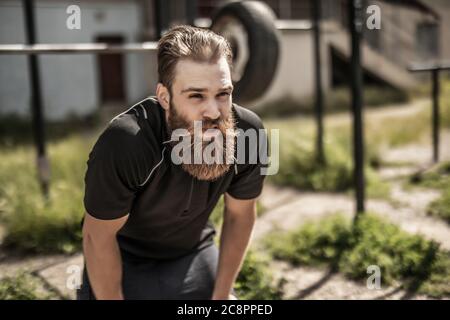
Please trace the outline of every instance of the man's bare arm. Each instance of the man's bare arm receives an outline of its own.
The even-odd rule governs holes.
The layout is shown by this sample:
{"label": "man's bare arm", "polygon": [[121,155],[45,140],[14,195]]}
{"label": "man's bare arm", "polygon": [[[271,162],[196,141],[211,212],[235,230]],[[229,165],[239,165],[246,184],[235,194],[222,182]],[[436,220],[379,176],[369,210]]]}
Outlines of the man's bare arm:
{"label": "man's bare arm", "polygon": [[243,262],[246,250],[247,249],[256,217],[256,199],[242,200],[236,199],[225,193],[225,204],[224,221],[221,234],[220,242],[219,263],[214,291],[212,299],[228,299],[229,295]]}
{"label": "man's bare arm", "polygon": [[97,219],[87,213],[86,212],[83,227],[83,250],[90,283],[96,299],[101,300],[105,299],[110,300],[119,300],[123,299],[122,284],[122,262],[119,247],[117,242],[116,235],[128,219],[128,215],[114,220],[103,220]]}

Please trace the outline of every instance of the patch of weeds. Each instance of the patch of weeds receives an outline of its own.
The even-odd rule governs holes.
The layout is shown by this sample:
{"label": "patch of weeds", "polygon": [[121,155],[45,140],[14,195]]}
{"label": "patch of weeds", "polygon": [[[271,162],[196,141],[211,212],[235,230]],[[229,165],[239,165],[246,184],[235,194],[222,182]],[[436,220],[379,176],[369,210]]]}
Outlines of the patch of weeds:
{"label": "patch of weeds", "polygon": [[436,242],[427,240],[421,236],[408,234],[395,225],[371,214],[364,214],[352,225],[349,220],[339,215],[328,217],[320,221],[307,223],[297,230],[286,233],[274,232],[265,240],[265,244],[274,258],[288,261],[295,265],[318,265],[327,266],[334,270],[342,273],[348,278],[361,281],[367,278],[367,267],[371,265],[377,265],[381,271],[383,285],[390,285],[397,282],[401,282],[407,291],[420,293],[435,297],[450,297],[450,253],[440,249]]}
{"label": "patch of weeds", "polygon": [[264,258],[252,250],[248,250],[242,267],[235,284],[235,289],[238,295],[239,299],[250,300],[278,300],[282,299],[283,293],[284,280],[283,278],[275,282],[268,268],[268,261]]}
{"label": "patch of weeds", "polygon": [[0,300],[46,300],[55,298],[54,294],[48,293],[43,293],[38,290],[39,282],[38,280],[29,274],[24,272],[21,272],[14,276],[10,276],[0,279]]}

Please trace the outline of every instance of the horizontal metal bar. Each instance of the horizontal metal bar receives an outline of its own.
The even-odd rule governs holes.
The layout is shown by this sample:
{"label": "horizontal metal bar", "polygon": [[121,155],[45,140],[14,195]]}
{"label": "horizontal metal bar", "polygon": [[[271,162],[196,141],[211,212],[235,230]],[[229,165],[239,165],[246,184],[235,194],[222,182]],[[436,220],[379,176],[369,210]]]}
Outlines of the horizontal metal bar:
{"label": "horizontal metal bar", "polygon": [[432,62],[430,63],[416,63],[412,64],[408,67],[408,71],[415,72],[423,72],[437,70],[450,70],[450,63],[438,62]]}
{"label": "horizontal metal bar", "polygon": [[157,42],[144,42],[142,43],[132,43],[120,45],[103,43],[81,43],[59,44],[38,44],[32,45],[12,44],[0,45],[0,54],[11,54],[15,55],[20,54],[78,54],[94,53],[103,54],[122,53],[145,52],[157,50]]}
{"label": "horizontal metal bar", "polygon": [[275,23],[275,28],[278,30],[312,30],[312,25],[310,21],[302,20],[276,20]]}

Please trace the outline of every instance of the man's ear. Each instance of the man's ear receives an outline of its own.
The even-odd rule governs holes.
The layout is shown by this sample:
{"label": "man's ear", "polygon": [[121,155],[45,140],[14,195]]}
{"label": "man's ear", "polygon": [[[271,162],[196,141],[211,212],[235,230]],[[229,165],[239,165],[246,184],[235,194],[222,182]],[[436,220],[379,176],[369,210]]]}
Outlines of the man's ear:
{"label": "man's ear", "polygon": [[168,88],[163,85],[162,83],[158,83],[157,86],[156,91],[156,95],[159,102],[162,107],[167,111],[169,110],[170,106],[169,102],[170,100],[170,94]]}

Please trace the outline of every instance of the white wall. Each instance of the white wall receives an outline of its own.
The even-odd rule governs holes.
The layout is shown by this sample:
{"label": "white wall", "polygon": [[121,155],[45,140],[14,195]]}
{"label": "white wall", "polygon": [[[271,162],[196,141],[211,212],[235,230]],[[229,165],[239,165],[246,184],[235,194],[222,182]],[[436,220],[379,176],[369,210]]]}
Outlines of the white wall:
{"label": "white wall", "polygon": [[[141,15],[136,1],[61,1],[41,0],[36,2],[37,41],[43,43],[57,43],[94,42],[97,35],[116,34],[123,36],[125,42],[134,42],[139,41],[138,36],[141,29]],[[40,74],[42,81],[42,92],[46,119],[61,119],[72,113],[80,115],[86,115],[99,108],[100,100],[96,56],[91,54],[75,55],[39,55]],[[26,56],[0,56],[0,113],[14,113],[23,115],[28,113],[30,96],[27,63]],[[0,43],[25,43],[24,31],[23,11],[20,1],[14,0],[0,1]],[[149,94],[146,77],[145,58],[142,54],[134,54],[124,55],[126,95],[129,103],[137,100]],[[70,30],[66,28],[66,20],[68,16],[65,9],[71,4],[78,4],[81,9],[81,30]]]}

